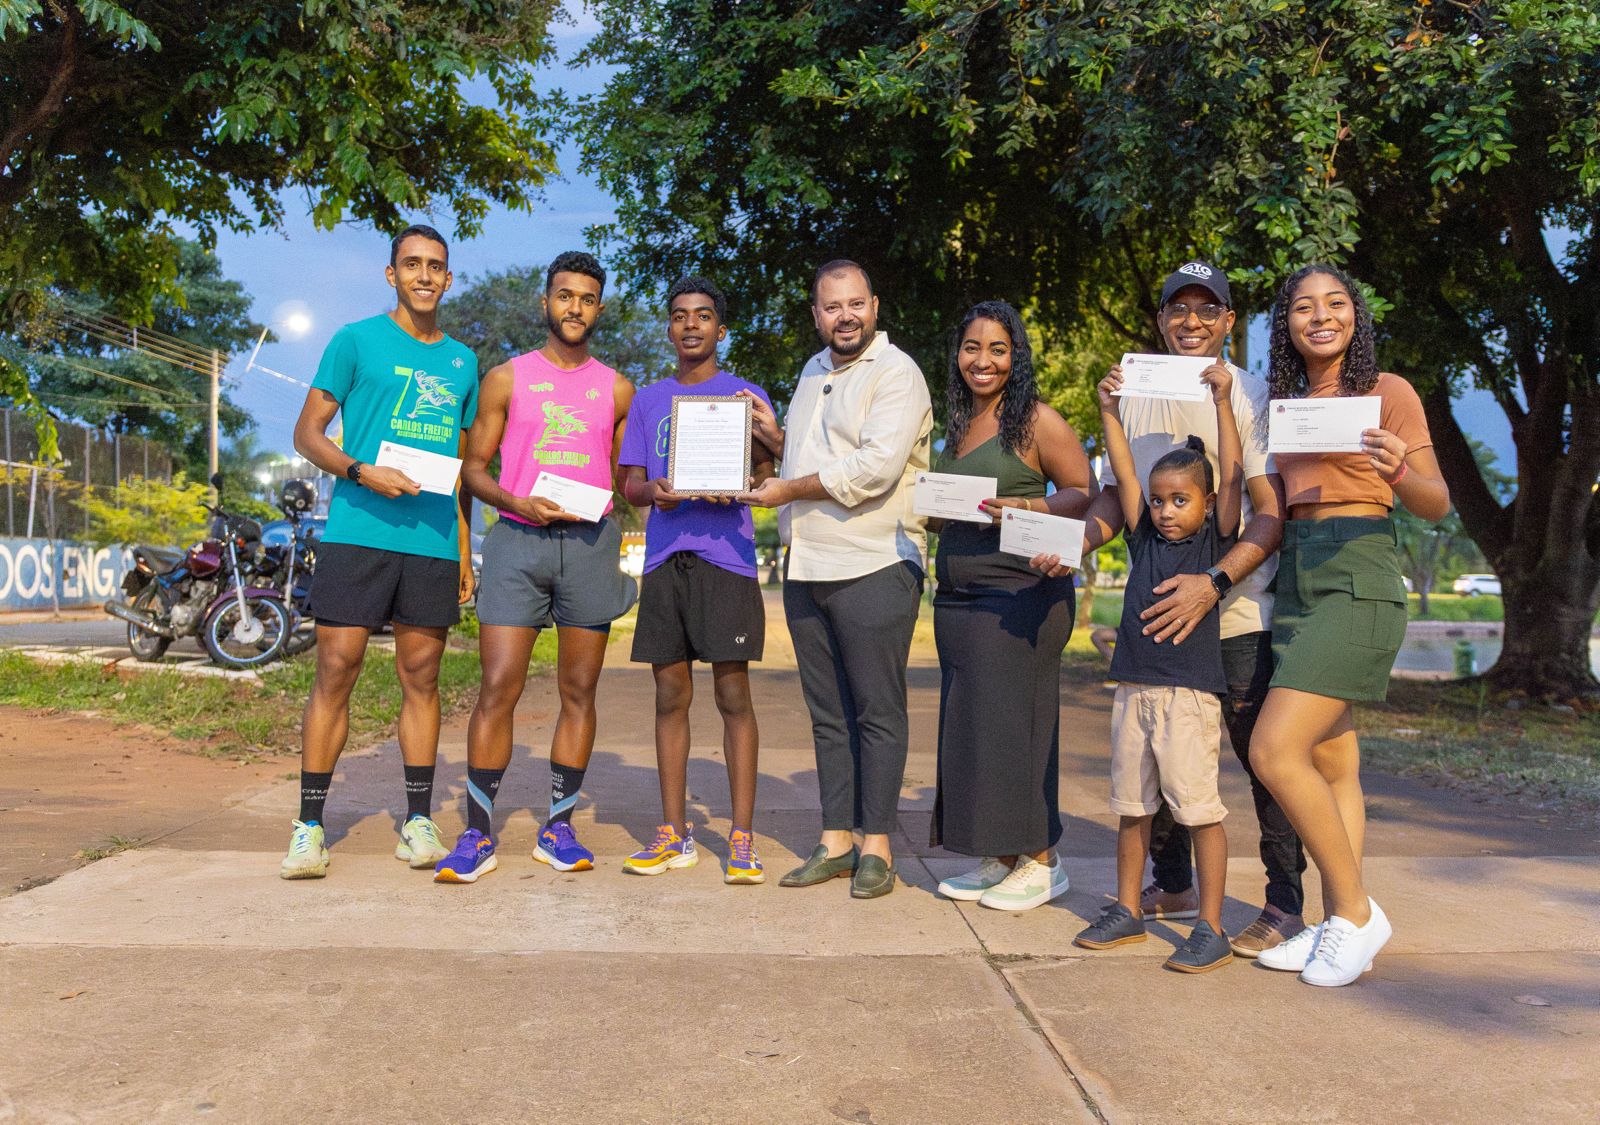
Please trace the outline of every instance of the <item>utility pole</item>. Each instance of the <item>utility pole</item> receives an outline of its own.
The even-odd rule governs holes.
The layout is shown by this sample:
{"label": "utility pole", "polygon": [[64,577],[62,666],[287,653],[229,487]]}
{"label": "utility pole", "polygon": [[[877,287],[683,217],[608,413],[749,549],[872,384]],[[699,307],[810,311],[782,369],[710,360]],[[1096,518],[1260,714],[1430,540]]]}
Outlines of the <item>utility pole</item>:
{"label": "utility pole", "polygon": [[219,405],[221,366],[220,350],[213,348],[211,352],[209,397],[208,402],[209,440],[208,463],[208,480],[217,474],[219,467]]}

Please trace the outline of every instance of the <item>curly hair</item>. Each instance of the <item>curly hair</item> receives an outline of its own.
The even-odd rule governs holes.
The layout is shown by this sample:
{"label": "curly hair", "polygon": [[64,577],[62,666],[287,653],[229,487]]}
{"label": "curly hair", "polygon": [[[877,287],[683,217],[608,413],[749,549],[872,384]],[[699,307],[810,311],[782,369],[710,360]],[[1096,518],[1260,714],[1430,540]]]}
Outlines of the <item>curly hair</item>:
{"label": "curly hair", "polygon": [[974,397],[960,371],[961,344],[969,327],[978,319],[992,320],[1005,329],[1011,344],[1011,371],[1002,393],[998,410],[999,436],[1004,450],[1018,455],[1032,444],[1035,410],[1039,397],[1030,339],[1019,313],[1008,303],[1001,301],[983,301],[966,311],[954,335],[946,393],[947,411],[947,446],[952,452],[960,446],[973,416]]}
{"label": "curly hair", "polygon": [[711,300],[716,313],[718,324],[726,324],[726,299],[721,289],[708,279],[697,275],[690,275],[678,278],[669,289],[666,295],[666,305],[669,313],[673,302],[677,297],[689,294],[701,295]]}
{"label": "curly hair", "polygon": [[1338,282],[1350,296],[1357,317],[1354,332],[1343,356],[1338,377],[1340,398],[1365,395],[1375,387],[1379,376],[1374,328],[1369,308],[1359,288],[1351,277],[1336,267],[1326,264],[1311,264],[1296,271],[1282,285],[1271,312],[1269,363],[1270,394],[1275,398],[1303,397],[1309,389],[1305,359],[1291,339],[1288,324],[1289,308],[1299,284],[1313,274],[1324,274]]}
{"label": "curly hair", "polygon": [[554,277],[560,272],[572,272],[587,276],[597,281],[603,291],[606,280],[606,272],[599,262],[593,255],[583,251],[566,251],[558,255],[547,267],[545,285],[545,292],[549,292],[553,285]]}

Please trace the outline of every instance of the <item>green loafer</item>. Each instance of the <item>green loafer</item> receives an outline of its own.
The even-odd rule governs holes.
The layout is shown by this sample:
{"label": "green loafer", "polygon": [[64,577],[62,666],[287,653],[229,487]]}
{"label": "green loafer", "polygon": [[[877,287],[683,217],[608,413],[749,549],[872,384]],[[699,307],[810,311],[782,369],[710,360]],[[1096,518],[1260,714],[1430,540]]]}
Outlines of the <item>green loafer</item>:
{"label": "green loafer", "polygon": [[881,897],[888,894],[894,889],[897,872],[897,867],[887,863],[880,857],[872,855],[866,855],[861,857],[852,881],[851,894],[852,898],[867,899]]}
{"label": "green loafer", "polygon": [[854,847],[847,853],[830,859],[826,846],[819,845],[804,864],[784,875],[779,884],[785,887],[801,887],[815,885],[835,878],[849,876],[856,872],[859,856],[858,849]]}

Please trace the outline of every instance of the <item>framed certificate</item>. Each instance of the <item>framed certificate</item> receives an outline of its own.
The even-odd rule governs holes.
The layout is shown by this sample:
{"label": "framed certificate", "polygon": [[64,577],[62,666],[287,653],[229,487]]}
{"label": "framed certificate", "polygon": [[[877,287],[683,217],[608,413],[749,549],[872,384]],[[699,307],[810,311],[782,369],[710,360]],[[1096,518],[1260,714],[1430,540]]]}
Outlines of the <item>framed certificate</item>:
{"label": "framed certificate", "polygon": [[752,415],[750,399],[739,396],[700,396],[674,396],[672,401],[668,477],[673,492],[686,495],[731,495],[748,491],[752,465]]}

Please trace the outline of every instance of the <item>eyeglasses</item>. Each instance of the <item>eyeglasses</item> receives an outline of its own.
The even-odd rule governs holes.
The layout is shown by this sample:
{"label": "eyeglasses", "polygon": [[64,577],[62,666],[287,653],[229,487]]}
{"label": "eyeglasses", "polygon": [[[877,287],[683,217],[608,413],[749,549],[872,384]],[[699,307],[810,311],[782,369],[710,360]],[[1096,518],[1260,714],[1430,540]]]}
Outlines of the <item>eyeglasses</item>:
{"label": "eyeglasses", "polygon": [[1181,322],[1187,320],[1192,311],[1202,323],[1209,325],[1220,319],[1228,310],[1226,306],[1213,303],[1204,304],[1193,308],[1185,303],[1173,303],[1162,308],[1162,315],[1168,322]]}

